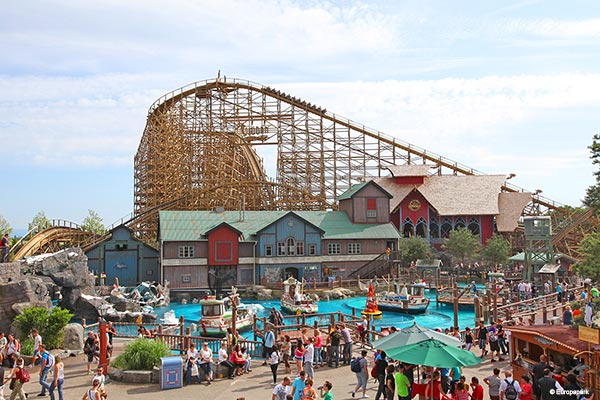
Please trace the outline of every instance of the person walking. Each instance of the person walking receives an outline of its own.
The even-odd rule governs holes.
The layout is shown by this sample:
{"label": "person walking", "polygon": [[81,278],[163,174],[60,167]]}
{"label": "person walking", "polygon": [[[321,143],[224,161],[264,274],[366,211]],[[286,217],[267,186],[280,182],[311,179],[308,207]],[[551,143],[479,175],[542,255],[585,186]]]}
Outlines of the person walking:
{"label": "person walking", "polygon": [[341,329],[340,332],[342,336],[344,342],[343,349],[343,364],[347,366],[350,362],[352,357],[352,349],[353,341],[348,327],[343,324],[340,324]]}
{"label": "person walking", "polygon": [[378,382],[378,390],[375,397],[376,400],[380,400],[380,397],[386,398],[386,373],[388,365],[387,359],[387,355],[385,351],[381,351],[376,359],[375,364],[375,372],[376,378]]}
{"label": "person walking", "polygon": [[289,335],[284,335],[284,339],[281,345],[281,349],[280,349],[285,367],[285,373],[287,374],[291,373],[291,369],[289,361],[291,356],[291,348],[292,348],[290,339]]}
{"label": "person walking", "polygon": [[518,396],[521,391],[520,385],[516,380],[512,378],[512,372],[508,370],[504,372],[506,378],[501,382],[500,391],[500,400],[518,400]]}
{"label": "person walking", "polygon": [[331,391],[333,386],[331,382],[327,381],[325,381],[323,385],[319,387],[320,393],[320,397],[324,400],[333,400],[333,396]]}
{"label": "person walking", "polygon": [[25,370],[24,365],[24,361],[22,357],[17,357],[14,368],[13,367],[9,375],[2,383],[5,384],[13,378],[15,380],[14,387],[12,390],[10,397],[10,400],[14,400],[18,396],[20,400],[26,400],[27,397],[22,386],[27,382],[23,382],[23,371]]}
{"label": "person walking", "polygon": [[88,389],[82,398],[82,400],[101,400],[100,391],[99,393],[98,388],[100,383],[98,379],[94,379],[92,383],[92,388]]}
{"label": "person walking", "polygon": [[472,377],[471,379],[471,383],[470,385],[472,390],[471,395],[471,400],[483,400],[484,398],[484,390],[477,377]]}
{"label": "person walking", "polygon": [[274,346],[275,342],[275,336],[271,329],[270,325],[266,323],[265,327],[263,339],[263,357],[264,359],[263,366],[267,364],[267,358],[271,355],[272,351],[272,347]]}
{"label": "person walking", "polygon": [[533,389],[531,384],[530,383],[530,379],[528,375],[523,375],[522,377],[521,392],[519,395],[519,399],[522,400],[532,400],[533,396]]}
{"label": "person walking", "polygon": [[552,376],[552,371],[549,369],[545,369],[543,377],[538,380],[538,385],[540,396],[538,396],[538,400],[559,400],[561,396],[558,394],[563,392],[563,388]]}
{"label": "person walking", "polygon": [[313,364],[315,351],[313,342],[315,341],[313,337],[308,338],[308,343],[305,348],[304,357],[304,372],[305,370],[308,377],[314,380],[314,368]]}
{"label": "person walking", "polygon": [[281,383],[275,386],[272,393],[272,400],[286,400],[287,394],[287,386],[289,386],[291,382],[291,379],[287,376],[286,375]]}
{"label": "person walking", "polygon": [[488,387],[488,392],[491,400],[500,400],[500,386],[502,381],[499,375],[501,370],[495,367],[493,370],[493,374],[483,379],[483,381]]}
{"label": "person walking", "polygon": [[293,396],[293,400],[301,400],[301,396],[303,395],[305,386],[306,374],[304,371],[301,371],[300,375],[294,379],[294,380],[291,384],[291,390],[290,394]]}
{"label": "person walking", "polygon": [[39,349],[41,357],[41,361],[39,373],[39,384],[41,385],[42,389],[38,396],[42,397],[46,396],[46,391],[50,388],[50,384],[46,381],[50,370],[54,363],[54,357],[47,350],[45,344],[40,344]]}
{"label": "person walking", "polygon": [[55,355],[55,363],[53,369],[53,374],[54,378],[50,386],[49,391],[50,399],[55,400],[54,390],[57,389],[58,395],[58,400],[63,400],[63,395],[64,373],[64,364],[60,355]]}
{"label": "person walking", "polygon": [[318,328],[314,330],[314,367],[317,368],[324,365],[324,360],[322,360],[323,337],[322,333],[321,332]]}
{"label": "person walking", "polygon": [[340,347],[342,336],[338,325],[336,325],[334,329],[331,333],[329,337],[329,341],[330,345],[329,354],[328,366],[332,367],[335,362],[335,368],[338,368],[340,364]]}
{"label": "person walking", "polygon": [[294,351],[294,360],[296,364],[297,372],[298,376],[300,373],[303,369],[302,365],[305,351],[305,349],[304,345],[300,339],[299,341],[298,339],[296,348]]}
{"label": "person walking", "polygon": [[481,354],[480,358],[482,358],[483,359],[488,352],[487,348],[488,338],[488,331],[486,327],[485,326],[484,321],[480,321],[477,333],[478,344],[481,350]]}
{"label": "person walking", "polygon": [[315,388],[313,388],[313,383],[314,383],[313,379],[309,378],[306,379],[306,384],[302,398],[304,400],[316,400],[317,396],[317,394]]}
{"label": "person walking", "polygon": [[398,371],[394,375],[394,382],[397,395],[399,400],[410,400],[410,395],[411,385],[410,381],[408,377],[405,373],[405,368],[401,365]]}
{"label": "person walking", "polygon": [[279,362],[280,357],[277,345],[272,346],[272,351],[270,357],[269,363],[273,378],[273,386],[277,386],[277,373]]}
{"label": "person walking", "polygon": [[362,394],[363,392],[362,398],[366,398],[369,396],[366,394],[368,379],[368,362],[366,358],[367,354],[367,351],[363,349],[361,352],[361,357],[358,358],[358,362],[361,369],[355,373],[357,380],[357,384],[352,393],[352,397],[354,398],[358,390],[362,388]]}

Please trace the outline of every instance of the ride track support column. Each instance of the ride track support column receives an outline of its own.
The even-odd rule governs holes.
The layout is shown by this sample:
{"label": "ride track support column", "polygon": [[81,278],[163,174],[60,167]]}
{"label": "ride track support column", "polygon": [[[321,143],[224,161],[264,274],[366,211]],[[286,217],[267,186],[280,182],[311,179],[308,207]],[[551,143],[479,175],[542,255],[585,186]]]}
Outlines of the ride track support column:
{"label": "ride track support column", "polygon": [[108,374],[108,368],[109,366],[107,348],[108,344],[107,331],[107,323],[103,318],[99,318],[98,323],[98,328],[100,344],[100,356],[99,365],[103,367],[103,373],[106,377]]}

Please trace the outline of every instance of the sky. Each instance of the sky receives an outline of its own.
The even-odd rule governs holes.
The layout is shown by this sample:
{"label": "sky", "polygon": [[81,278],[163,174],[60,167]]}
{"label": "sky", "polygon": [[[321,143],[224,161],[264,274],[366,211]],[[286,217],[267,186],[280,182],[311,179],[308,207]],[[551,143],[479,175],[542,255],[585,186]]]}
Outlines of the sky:
{"label": "sky", "polygon": [[[510,182],[566,205],[579,206],[587,188],[595,183],[589,149],[593,135],[600,132],[600,2],[590,1],[284,1],[272,0],[68,1],[5,1],[0,14],[0,150],[3,176],[0,192],[1,214],[14,230],[23,230],[38,212],[43,211],[47,217],[80,223],[93,209],[108,227],[133,211],[133,159],[144,129],[149,106],[160,96],[192,82],[216,78],[218,70],[223,75],[273,87],[345,117],[488,174],[517,174]],[[265,159],[267,171],[275,171],[275,159]]]}

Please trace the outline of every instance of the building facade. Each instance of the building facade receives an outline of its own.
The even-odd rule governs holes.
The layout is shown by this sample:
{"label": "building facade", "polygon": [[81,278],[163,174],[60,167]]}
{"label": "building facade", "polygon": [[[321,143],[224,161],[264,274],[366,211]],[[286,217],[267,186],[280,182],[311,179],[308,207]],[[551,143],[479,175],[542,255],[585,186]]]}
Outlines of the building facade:
{"label": "building facade", "polygon": [[382,254],[388,247],[396,248],[400,234],[389,220],[389,194],[374,182],[366,182],[356,186],[340,197],[340,211],[161,211],[159,215],[159,238],[161,245],[161,267],[163,279],[168,280],[172,290],[215,289],[238,285],[264,284],[278,282],[292,276],[301,279],[322,281],[334,277],[343,277]]}

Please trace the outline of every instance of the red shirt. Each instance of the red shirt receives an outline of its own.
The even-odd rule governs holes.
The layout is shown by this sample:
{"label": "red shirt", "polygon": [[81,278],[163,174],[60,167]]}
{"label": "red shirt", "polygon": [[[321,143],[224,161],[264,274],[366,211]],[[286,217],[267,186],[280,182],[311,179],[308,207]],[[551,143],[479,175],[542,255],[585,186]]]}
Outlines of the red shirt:
{"label": "red shirt", "polygon": [[522,400],[531,400],[532,398],[532,385],[528,383],[526,383],[521,386],[521,391],[519,394],[519,399]]}
{"label": "red shirt", "polygon": [[482,386],[478,384],[473,390],[471,397],[472,400],[483,400],[484,396],[484,390]]}

